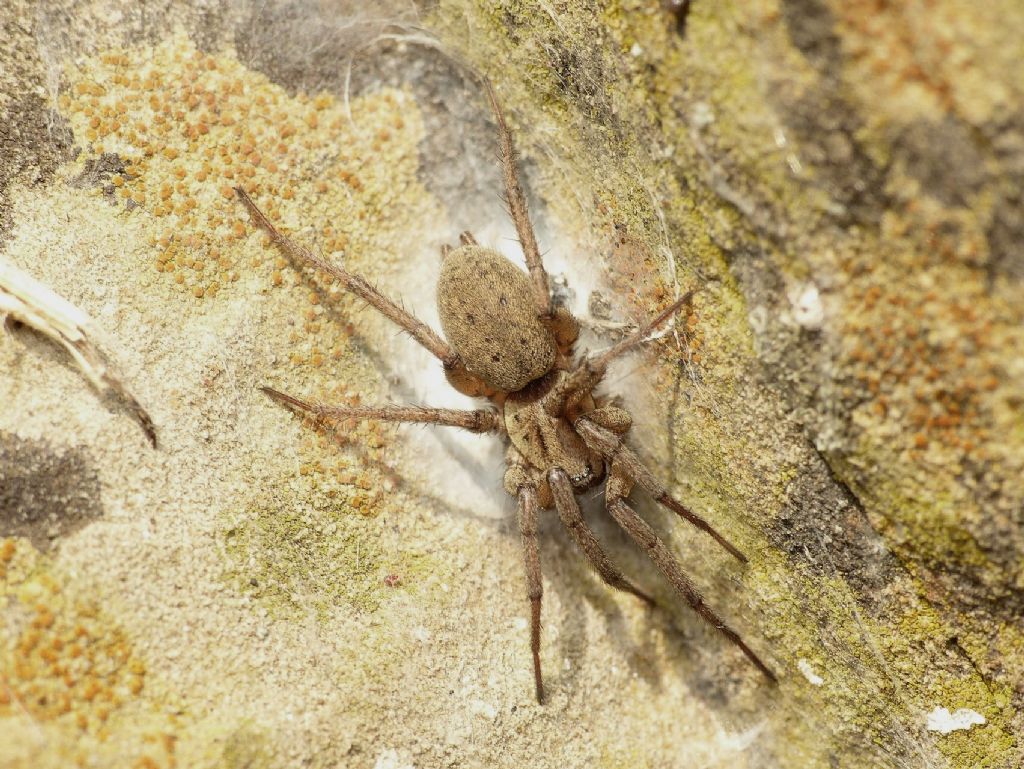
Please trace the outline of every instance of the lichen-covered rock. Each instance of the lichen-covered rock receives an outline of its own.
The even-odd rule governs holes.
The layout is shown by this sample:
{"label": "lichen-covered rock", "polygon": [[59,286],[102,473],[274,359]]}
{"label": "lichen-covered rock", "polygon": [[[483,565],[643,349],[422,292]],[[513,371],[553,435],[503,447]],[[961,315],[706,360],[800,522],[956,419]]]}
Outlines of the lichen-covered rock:
{"label": "lichen-covered rock", "polygon": [[[1024,760],[1024,518],[1024,262],[1021,190],[1024,179],[1024,11],[1018,2],[899,4],[797,0],[682,4],[676,15],[657,2],[565,4],[442,0],[415,17],[397,1],[367,14],[355,3],[164,4],[14,0],[0,12],[0,240],[3,256],[90,314],[159,432],[161,449],[151,450],[124,409],[96,395],[62,351],[23,329],[0,341],[0,497],[12,510],[0,510],[0,762],[6,766],[447,766],[1016,767]],[[568,298],[634,321],[693,287],[692,312],[659,342],[635,383],[609,386],[648,406],[631,435],[660,462],[664,480],[750,557],[746,570],[651,509],[703,591],[780,674],[770,689],[737,653],[674,601],[649,564],[599,519],[593,524],[628,574],[656,592],[664,609],[649,613],[607,590],[584,567],[553,520],[541,522],[548,706],[532,702],[525,592],[515,527],[502,523],[501,468],[487,439],[368,425],[304,426],[260,396],[261,383],[334,402],[453,401],[437,363],[317,275],[296,273],[251,226],[230,189],[241,184],[287,233],[403,297],[432,323],[439,247],[465,229],[502,251],[512,228],[501,208],[487,106],[465,67],[491,77],[517,137],[547,267]]]}

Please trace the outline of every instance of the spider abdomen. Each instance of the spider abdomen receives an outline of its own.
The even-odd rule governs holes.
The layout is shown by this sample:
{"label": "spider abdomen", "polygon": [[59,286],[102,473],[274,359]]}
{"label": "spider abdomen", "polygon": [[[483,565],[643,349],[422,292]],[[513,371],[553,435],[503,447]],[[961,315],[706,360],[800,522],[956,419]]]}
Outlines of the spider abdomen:
{"label": "spider abdomen", "polygon": [[528,276],[500,254],[492,250],[473,245],[466,245],[450,251],[443,261],[437,289],[439,315],[445,336],[464,363],[467,370],[498,391],[514,392],[548,372],[554,364],[556,353],[555,341],[550,331],[539,319]]}

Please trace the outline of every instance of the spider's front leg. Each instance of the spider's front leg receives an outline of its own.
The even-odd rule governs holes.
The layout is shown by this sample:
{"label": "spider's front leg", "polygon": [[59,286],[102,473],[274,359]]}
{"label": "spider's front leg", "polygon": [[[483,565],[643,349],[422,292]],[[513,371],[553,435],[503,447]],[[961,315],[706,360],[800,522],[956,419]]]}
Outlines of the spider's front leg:
{"label": "spider's front leg", "polygon": [[739,561],[746,563],[748,560],[744,554],[716,530],[703,518],[690,510],[670,495],[664,487],[644,465],[636,454],[624,444],[618,435],[587,414],[575,421],[574,427],[589,447],[603,456],[613,465],[617,463],[621,470],[648,492],[655,500],[708,534]]}
{"label": "spider's front leg", "polygon": [[522,539],[524,562],[527,584],[527,593],[531,608],[531,651],[532,655],[536,698],[539,704],[544,704],[544,691],[540,658],[540,636],[541,604],[543,592],[537,529],[538,509],[536,489],[532,485],[526,484],[520,488],[518,496],[518,522]]}
{"label": "spider's front leg", "polygon": [[516,499],[518,504],[518,523],[521,536],[528,596],[531,608],[531,643],[536,697],[539,704],[543,704],[544,692],[540,658],[540,632],[541,604],[543,592],[537,526],[539,507],[537,481],[523,457],[514,447],[510,447],[506,457],[508,465],[504,478],[505,490]]}
{"label": "spider's front leg", "polygon": [[651,333],[679,311],[682,307],[690,302],[694,292],[690,290],[635,333],[625,338],[601,354],[591,355],[584,359],[576,369],[556,386],[546,398],[546,408],[549,414],[555,416],[563,414],[567,407],[576,404],[594,390],[604,376],[610,363],[620,356],[643,343]]}
{"label": "spider's front leg", "polygon": [[562,522],[581,551],[605,583],[614,588],[634,595],[650,606],[654,605],[653,599],[630,582],[615,566],[602,548],[593,531],[586,523],[575,497],[575,491],[566,473],[557,467],[548,472],[548,480],[551,487],[555,505]]}
{"label": "spider's front leg", "polygon": [[[583,417],[576,421],[576,428],[587,444],[604,455],[611,464],[605,490],[607,510],[630,538],[649,555],[673,587],[698,615],[740,649],[755,666],[772,682],[777,682],[776,676],[750,647],[710,608],[665,544],[648,524],[625,501],[635,480],[664,505],[663,498],[671,499],[631,450],[612,432]],[[734,555],[746,562],[746,558],[702,519],[687,510],[688,520],[696,519],[697,525],[710,533]],[[679,503],[672,500],[679,508],[686,510]]]}

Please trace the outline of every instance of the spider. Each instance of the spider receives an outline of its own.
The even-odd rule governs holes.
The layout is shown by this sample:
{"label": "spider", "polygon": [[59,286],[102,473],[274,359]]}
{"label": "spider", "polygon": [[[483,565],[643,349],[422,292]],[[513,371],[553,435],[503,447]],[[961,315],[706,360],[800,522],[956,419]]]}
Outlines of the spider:
{"label": "spider", "polygon": [[461,233],[459,247],[441,246],[442,266],[436,291],[444,338],[362,279],[283,236],[240,187],[235,190],[253,219],[293,263],[326,272],[409,334],[441,362],[449,384],[463,394],[489,400],[491,408],[460,410],[416,406],[340,407],[300,399],[266,386],[261,388],[269,397],[296,412],[320,420],[375,420],[442,425],[501,436],[508,444],[503,487],[517,501],[531,619],[530,637],[536,700],[544,703],[540,650],[542,585],[537,523],[539,511],[554,508],[577,546],[606,584],[653,606],[654,600],[628,580],[609,558],[581,513],[575,496],[605,480],[605,508],[622,529],[653,560],[674,589],[695,612],[739,648],[771,682],[776,675],[707,604],[662,540],[626,501],[634,485],[707,534],[743,564],[748,559],[707,522],[674,499],[624,441],[632,422],[630,413],[594,393],[612,361],[637,346],[692,298],[691,290],[641,328],[603,352],[576,359],[573,352],[580,325],[566,308],[554,303],[517,174],[515,144],[492,86],[484,83],[497,126],[507,204],[523,250],[528,271],[524,272],[496,251],[481,247],[469,232]]}

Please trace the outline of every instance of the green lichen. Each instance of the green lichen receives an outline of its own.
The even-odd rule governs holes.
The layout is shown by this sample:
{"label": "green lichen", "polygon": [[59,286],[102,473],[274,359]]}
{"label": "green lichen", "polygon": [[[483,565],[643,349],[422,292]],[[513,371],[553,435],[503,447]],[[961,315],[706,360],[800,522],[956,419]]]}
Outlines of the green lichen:
{"label": "green lichen", "polygon": [[636,749],[623,750],[617,746],[605,746],[602,750],[597,766],[603,769],[648,769],[650,764],[643,752]]}
{"label": "green lichen", "polygon": [[[898,475],[873,475],[871,487],[863,486],[857,473],[843,460],[833,460],[833,466],[857,488],[859,498],[864,501],[878,531],[884,535],[894,548],[905,554],[912,565],[921,558],[927,566],[940,566],[944,564],[956,564],[961,567],[984,568],[989,561],[978,543],[963,526],[965,500],[945,478],[920,479]],[[899,458],[875,446],[865,446],[862,457],[886,462],[891,466],[899,462]]]}
{"label": "green lichen", "polygon": [[223,739],[223,749],[218,765],[218,769],[265,769],[277,765],[273,758],[272,743],[268,736],[261,730],[250,724],[240,724],[236,730]]}
{"label": "green lichen", "polygon": [[957,767],[965,766],[996,767],[1012,765],[1018,748],[1011,721],[1016,714],[1010,705],[1013,689],[1009,683],[994,684],[981,676],[973,663],[960,674],[920,666],[922,644],[953,638],[953,628],[933,610],[919,608],[897,619],[894,626],[890,624],[876,627],[874,633],[897,675],[907,707],[906,720],[921,720],[936,707],[945,707],[951,711],[961,708],[970,708],[985,717],[986,724],[936,737],[936,747]]}
{"label": "green lichen", "polygon": [[359,515],[350,507],[334,503],[319,508],[300,501],[274,505],[254,504],[239,516],[233,518],[224,533],[226,552],[230,559],[229,578],[239,590],[254,597],[285,617],[311,613],[323,620],[340,611],[374,612],[389,595],[414,588],[424,577],[437,571],[438,565],[433,557],[415,549],[415,543],[405,541],[400,548],[388,542],[380,519]]}

